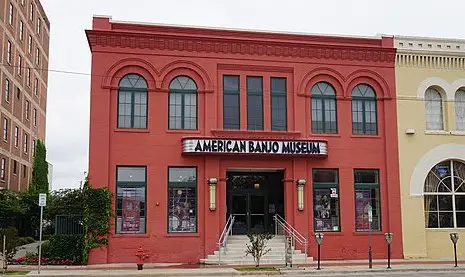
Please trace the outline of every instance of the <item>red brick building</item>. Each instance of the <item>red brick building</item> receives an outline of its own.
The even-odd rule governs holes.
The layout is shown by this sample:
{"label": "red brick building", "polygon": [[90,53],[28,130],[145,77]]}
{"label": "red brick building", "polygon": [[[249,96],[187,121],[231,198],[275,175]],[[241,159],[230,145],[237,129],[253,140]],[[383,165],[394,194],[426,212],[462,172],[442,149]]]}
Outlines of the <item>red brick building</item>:
{"label": "red brick building", "polygon": [[23,191],[27,189],[31,178],[34,153],[37,139],[45,141],[48,73],[48,66],[50,31],[50,24],[46,14],[39,0],[10,0],[8,1],[0,1],[0,43],[2,47],[0,70],[0,87],[1,94],[0,105],[2,136],[0,143],[0,189],[8,189],[16,191]]}
{"label": "red brick building", "polygon": [[92,54],[89,179],[93,186],[108,186],[114,194],[115,214],[108,246],[91,252],[90,263],[135,262],[135,250],[140,246],[150,253],[150,262],[197,262],[217,250],[217,243],[228,219],[234,216],[232,235],[275,230],[275,216],[281,217],[308,240],[308,256],[316,256],[315,232],[324,232],[324,259],[367,259],[369,232],[372,238],[374,258],[385,258],[384,232],[394,232],[393,257],[402,258],[400,199],[399,189],[394,67],[395,51],[392,38],[364,38],[243,31],[116,22],[104,17],[96,17],[87,35]]}

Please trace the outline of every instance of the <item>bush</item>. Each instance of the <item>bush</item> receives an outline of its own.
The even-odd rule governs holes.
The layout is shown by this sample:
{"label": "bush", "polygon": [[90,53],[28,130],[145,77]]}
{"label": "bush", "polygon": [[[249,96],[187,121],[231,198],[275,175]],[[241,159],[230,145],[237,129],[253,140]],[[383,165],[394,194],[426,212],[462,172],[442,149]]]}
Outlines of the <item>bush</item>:
{"label": "bush", "polygon": [[79,263],[81,260],[83,236],[81,235],[54,235],[50,237],[49,243],[48,250],[46,250],[48,255],[47,258],[52,259],[61,259],[70,260],[74,263]]}
{"label": "bush", "polygon": [[19,245],[18,239],[18,232],[16,228],[8,228],[4,229],[0,229],[0,246],[3,247],[3,236],[6,235],[6,248],[7,256],[8,260],[12,259],[16,253],[18,245]]}
{"label": "bush", "polygon": [[31,237],[19,237],[18,242],[18,246],[20,246],[28,244],[35,242],[35,239]]}
{"label": "bush", "polygon": [[44,241],[42,244],[41,251],[41,255],[44,257],[48,257],[52,256],[50,254],[50,242],[48,241]]}

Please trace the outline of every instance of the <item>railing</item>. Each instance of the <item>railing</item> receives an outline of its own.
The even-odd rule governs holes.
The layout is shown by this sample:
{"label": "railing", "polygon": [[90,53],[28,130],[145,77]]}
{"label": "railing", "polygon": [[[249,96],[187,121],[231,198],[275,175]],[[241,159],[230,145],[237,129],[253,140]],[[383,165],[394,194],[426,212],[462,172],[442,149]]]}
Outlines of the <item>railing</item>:
{"label": "railing", "polygon": [[287,222],[281,216],[277,214],[276,213],[273,217],[273,218],[275,222],[275,235],[278,235],[278,227],[282,228],[284,232],[284,235],[288,235],[292,237],[292,242],[297,241],[304,249],[305,255],[307,258],[307,253],[308,243],[307,239],[302,235],[293,227]]}
{"label": "railing", "polygon": [[232,234],[232,229],[235,219],[235,217],[231,214],[228,219],[224,227],[219,239],[218,244],[217,242],[218,248],[218,263],[220,266],[221,262],[221,249],[223,248],[225,249],[226,247],[228,235]]}

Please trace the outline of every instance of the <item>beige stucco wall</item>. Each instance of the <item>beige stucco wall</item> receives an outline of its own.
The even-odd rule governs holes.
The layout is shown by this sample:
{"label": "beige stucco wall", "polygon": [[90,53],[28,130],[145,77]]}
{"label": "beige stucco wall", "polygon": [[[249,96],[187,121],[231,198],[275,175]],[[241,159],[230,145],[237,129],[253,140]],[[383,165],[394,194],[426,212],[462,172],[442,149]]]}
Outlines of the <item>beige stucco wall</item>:
{"label": "beige stucco wall", "polygon": [[[460,238],[457,246],[459,258],[465,258],[465,229],[425,229],[424,203],[421,193],[426,175],[433,165],[445,159],[452,158],[465,161],[465,132],[456,132],[455,117],[455,107],[453,100],[456,90],[461,86],[465,87],[465,70],[455,66],[450,69],[421,65],[422,58],[418,58],[416,64],[397,63],[396,70],[399,149],[403,236],[404,258],[435,258],[448,259],[453,258],[453,246],[449,238],[449,232],[460,232]],[[425,114],[425,104],[422,98],[424,91],[431,85],[436,86],[443,95],[444,131],[433,133],[426,131]],[[416,134],[406,134],[405,129],[414,129]]]}

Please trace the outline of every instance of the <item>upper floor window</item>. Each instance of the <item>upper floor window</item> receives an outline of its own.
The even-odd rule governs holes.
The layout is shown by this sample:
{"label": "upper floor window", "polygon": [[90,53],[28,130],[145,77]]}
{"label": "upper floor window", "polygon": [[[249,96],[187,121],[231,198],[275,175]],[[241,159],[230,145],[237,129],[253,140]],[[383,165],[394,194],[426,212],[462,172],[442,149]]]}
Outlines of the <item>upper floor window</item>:
{"label": "upper floor window", "polygon": [[425,104],[426,126],[426,130],[444,130],[443,117],[442,98],[440,92],[433,88],[426,89],[425,98]]}
{"label": "upper floor window", "polygon": [[286,78],[280,78],[273,77],[271,80],[271,129],[274,131],[287,131],[287,82]]}
{"label": "upper floor window", "polygon": [[29,20],[33,21],[34,15],[34,7],[33,2],[30,3],[29,16]]}
{"label": "upper floor window", "polygon": [[148,87],[145,79],[139,75],[135,74],[128,74],[121,79],[119,83],[118,98],[118,128],[147,128],[147,91]]}
{"label": "upper floor window", "polygon": [[23,21],[20,21],[19,30],[19,39],[22,41],[24,37],[24,25]]}
{"label": "upper floor window", "polygon": [[457,130],[464,131],[465,131],[465,90],[458,90],[455,95],[455,104],[456,118],[456,122]]}
{"label": "upper floor window", "polygon": [[28,37],[28,54],[31,54],[32,52],[32,37],[30,34]]}
{"label": "upper floor window", "polygon": [[12,65],[11,64],[11,54],[12,56],[11,50],[12,50],[11,48],[12,46],[10,41],[8,39],[7,44],[7,60],[8,64]]}
{"label": "upper floor window", "polygon": [[355,87],[352,92],[352,130],[353,134],[375,135],[378,133],[377,126],[377,114],[376,95],[374,90],[369,86],[365,84],[360,84]]}
{"label": "upper floor window", "polygon": [[37,32],[40,36],[41,26],[41,20],[39,17],[37,20]]}
{"label": "upper floor window", "polygon": [[5,142],[8,141],[8,126],[9,122],[7,118],[4,118],[3,127],[3,139]]}
{"label": "upper floor window", "polygon": [[263,77],[257,77],[247,76],[247,120],[248,130],[264,130],[263,117]]}
{"label": "upper floor window", "polygon": [[194,81],[190,78],[186,76],[178,76],[171,81],[169,87],[169,129],[188,129],[193,130],[197,129],[197,118],[198,114],[197,99],[197,87]]}
{"label": "upper floor window", "polygon": [[311,91],[312,133],[337,133],[337,117],[336,98],[336,94],[334,89],[329,83],[325,82],[319,82],[312,87]]}
{"label": "upper floor window", "polygon": [[13,25],[13,20],[14,14],[13,5],[11,2],[9,5],[9,12],[8,23],[11,25]]}
{"label": "upper floor window", "polygon": [[14,147],[16,147],[17,149],[19,142],[19,129],[16,125],[15,127],[14,132]]}
{"label": "upper floor window", "polygon": [[239,90],[240,77],[238,76],[225,75],[223,78],[223,129],[240,129],[240,88]]}
{"label": "upper floor window", "polygon": [[18,65],[17,65],[18,67],[17,72],[20,77],[22,74],[22,56],[19,55],[18,58]]}
{"label": "upper floor window", "polygon": [[430,171],[426,177],[424,191],[425,227],[428,228],[461,228],[465,227],[465,165],[463,162],[448,160],[435,165]]}
{"label": "upper floor window", "polygon": [[8,102],[10,101],[10,83],[9,79],[5,79],[5,101]]}
{"label": "upper floor window", "polygon": [[39,65],[40,65],[40,52],[39,48],[36,48],[36,64]]}

